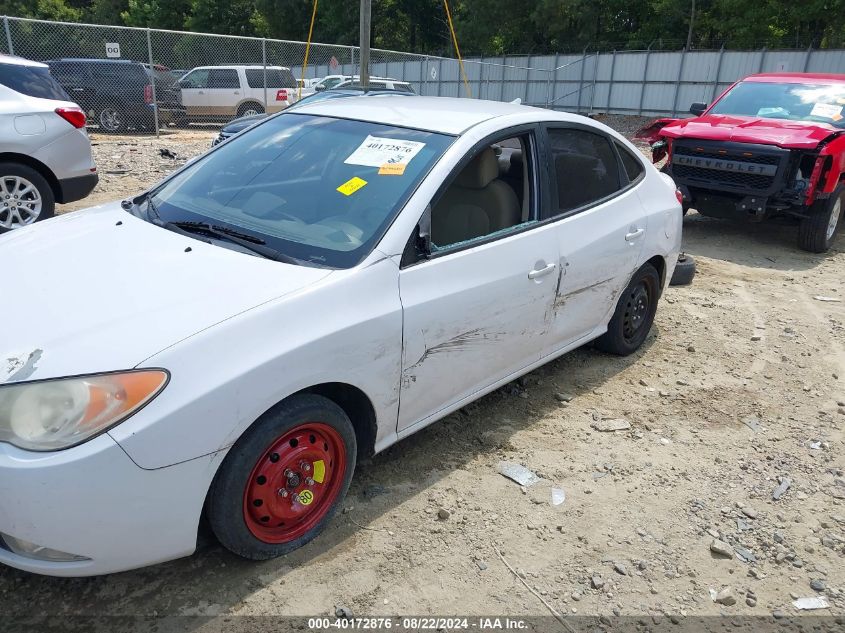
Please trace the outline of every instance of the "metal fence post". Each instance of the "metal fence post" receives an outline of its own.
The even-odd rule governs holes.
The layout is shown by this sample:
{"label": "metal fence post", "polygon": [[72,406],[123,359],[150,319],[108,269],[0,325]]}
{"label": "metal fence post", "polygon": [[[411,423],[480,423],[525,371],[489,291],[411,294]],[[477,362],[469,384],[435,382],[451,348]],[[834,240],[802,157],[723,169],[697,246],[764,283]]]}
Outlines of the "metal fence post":
{"label": "metal fence post", "polygon": [[437,91],[437,96],[441,96],[441,88],[443,83],[442,70],[442,63],[443,59],[441,57],[438,64]]}
{"label": "metal fence post", "polygon": [[644,62],[644,68],[638,108],[638,115],[642,115],[645,91],[646,90],[648,75],[648,69],[650,54],[650,49],[653,42],[650,42],[646,51],[646,54]]}
{"label": "metal fence post", "polygon": [[4,26],[7,42],[8,47],[8,51],[10,55],[14,55],[14,49],[11,36],[9,24],[8,16],[3,16]]}
{"label": "metal fence post", "polygon": [[[813,51],[812,44],[811,44],[808,49],[805,58],[803,70],[802,72],[808,72],[809,65],[810,63],[810,59]],[[7,33],[8,35],[8,31],[7,29]]]}
{"label": "metal fence post", "polygon": [[588,114],[592,114],[594,106],[595,100],[595,92],[597,80],[598,67],[600,60],[601,55],[598,51],[594,56],[594,71],[591,92],[590,106]]}
{"label": "metal fence post", "polygon": [[679,96],[680,89],[687,49],[685,47],[682,51],[675,91],[673,99],[672,116],[675,116],[677,112],[677,104]]}
{"label": "metal fence post", "polygon": [[[267,67],[266,44],[266,38],[262,38],[262,54],[263,76],[264,100],[264,107],[266,112],[268,106],[267,83]],[[300,80],[305,79],[301,75]]]}
{"label": "metal fence post", "polygon": [[523,104],[527,104],[529,95],[530,85],[530,72],[532,55],[528,55],[526,65],[526,76],[524,84],[524,97],[522,101]]}
{"label": "metal fence post", "polygon": [[717,63],[716,71],[714,79],[710,103],[714,102],[717,95],[719,79],[721,71],[723,57],[724,55],[724,42],[720,49],[719,57]]}
{"label": "metal fence post", "polygon": [[355,69],[355,49],[354,47],[350,47],[351,61],[351,75],[355,75],[356,74]]}
{"label": "metal fence post", "polygon": [[547,93],[547,107],[551,107],[553,102],[552,93],[552,87],[553,83],[556,87],[557,80],[557,76],[559,61],[559,53],[555,53],[553,68],[548,74]]}
{"label": "metal fence post", "polygon": [[425,66],[425,70],[423,79],[424,83],[423,83],[425,95],[428,96],[428,80],[430,71],[429,64],[429,57],[425,55],[424,62]]}
{"label": "metal fence post", "polygon": [[156,95],[156,90],[154,70],[151,40],[151,28],[146,28],[146,34],[148,53],[148,57],[150,69],[150,78],[152,89],[152,98],[154,109],[153,109],[155,132],[157,137],[160,135],[159,126],[158,105]]}
{"label": "metal fence post", "polygon": [[765,59],[767,51],[767,47],[764,46],[761,52],[760,61],[757,73],[762,73]]}
{"label": "metal fence post", "polygon": [[484,73],[485,65],[483,59],[483,54],[480,59],[479,66],[479,76],[478,83],[477,98],[480,99],[482,98],[482,86],[484,77]]}
{"label": "metal fence post", "polygon": [[577,108],[576,112],[580,114],[581,110],[581,106],[582,98],[584,77],[585,71],[586,61],[586,57],[588,46],[585,46],[584,50],[583,50],[579,83],[578,94]]}
{"label": "metal fence post", "polygon": [[506,78],[506,72],[507,56],[503,54],[502,63],[502,76],[500,86],[499,97],[498,101],[504,101],[504,93]]}
{"label": "metal fence post", "polygon": [[616,51],[614,48],[612,55],[611,67],[610,72],[610,77],[608,86],[607,105],[606,107],[608,115],[610,113],[611,105],[611,98],[613,86],[614,79],[615,63]]}

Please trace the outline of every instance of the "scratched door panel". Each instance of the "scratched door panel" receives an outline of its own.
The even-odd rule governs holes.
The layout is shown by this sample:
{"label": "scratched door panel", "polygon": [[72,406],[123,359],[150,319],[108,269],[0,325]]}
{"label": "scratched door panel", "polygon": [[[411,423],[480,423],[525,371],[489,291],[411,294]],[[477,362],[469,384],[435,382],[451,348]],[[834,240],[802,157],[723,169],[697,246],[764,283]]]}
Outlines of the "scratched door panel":
{"label": "scratched door panel", "polygon": [[647,219],[635,190],[630,188],[617,197],[597,206],[554,222],[561,256],[561,276],[554,304],[549,353],[587,336],[599,327],[604,327],[611,316],[621,292],[626,286],[632,274],[638,268],[644,238],[626,239],[633,232],[642,229],[644,235],[647,228]]}
{"label": "scratched door panel", "polygon": [[[398,429],[402,430],[428,418],[538,360],[546,341],[557,280],[558,252],[554,226],[544,225],[485,244],[437,257],[401,270],[400,291],[404,314],[403,368]],[[548,268],[553,272],[530,279],[528,273]]]}

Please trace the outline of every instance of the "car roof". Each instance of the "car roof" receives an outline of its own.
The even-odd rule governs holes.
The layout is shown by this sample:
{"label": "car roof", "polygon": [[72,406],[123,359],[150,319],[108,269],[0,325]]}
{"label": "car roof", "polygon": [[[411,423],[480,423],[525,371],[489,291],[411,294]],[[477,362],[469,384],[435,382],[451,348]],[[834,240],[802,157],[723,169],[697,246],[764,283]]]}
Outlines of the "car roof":
{"label": "car roof", "polygon": [[47,65],[43,63],[30,60],[17,56],[0,53],[0,63],[5,64],[47,68]]}
{"label": "car roof", "polygon": [[448,134],[460,134],[478,124],[495,118],[531,112],[536,113],[538,120],[557,120],[566,118],[564,114],[529,106],[475,99],[418,96],[407,99],[373,99],[360,96],[340,99],[332,99],[304,105],[295,111],[300,114],[312,114],[351,119],[418,129]]}
{"label": "car roof", "polygon": [[126,59],[113,59],[91,58],[60,58],[56,59],[46,60],[46,64],[61,62],[86,63],[122,64],[132,64],[143,65],[139,62]]}
{"label": "car roof", "polygon": [[743,79],[742,81],[774,83],[808,83],[812,82],[831,83],[845,83],[845,74],[781,72],[779,73],[763,73],[751,75]]}

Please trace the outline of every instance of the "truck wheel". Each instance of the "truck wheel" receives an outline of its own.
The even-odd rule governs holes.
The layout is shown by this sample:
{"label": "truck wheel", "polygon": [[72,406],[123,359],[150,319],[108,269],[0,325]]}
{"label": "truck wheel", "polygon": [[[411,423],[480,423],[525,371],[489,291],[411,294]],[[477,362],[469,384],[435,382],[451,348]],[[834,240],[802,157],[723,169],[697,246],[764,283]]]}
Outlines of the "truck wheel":
{"label": "truck wheel", "polygon": [[246,116],[251,116],[264,113],[265,111],[264,107],[258,103],[252,102],[247,103],[243,104],[238,108],[237,115],[238,118]]}
{"label": "truck wheel", "polygon": [[801,249],[815,253],[823,253],[829,250],[836,232],[841,222],[843,199],[845,188],[840,185],[831,195],[828,199],[818,201],[810,208],[810,215],[802,220],[799,229],[798,243]]}
{"label": "truck wheel", "polygon": [[0,166],[0,233],[19,228],[54,216],[55,202],[52,188],[41,173],[26,165],[16,163],[2,162]]}
{"label": "truck wheel", "polygon": [[607,332],[594,341],[594,346],[601,351],[621,356],[626,356],[636,351],[646,339],[655,317],[660,289],[660,278],[656,269],[650,264],[646,264],[635,273],[630,282],[619,298],[616,309],[609,322]]}
{"label": "truck wheel", "polygon": [[680,253],[677,263],[670,281],[670,286],[690,285],[692,282],[696,272],[696,266],[693,258],[683,253]]}

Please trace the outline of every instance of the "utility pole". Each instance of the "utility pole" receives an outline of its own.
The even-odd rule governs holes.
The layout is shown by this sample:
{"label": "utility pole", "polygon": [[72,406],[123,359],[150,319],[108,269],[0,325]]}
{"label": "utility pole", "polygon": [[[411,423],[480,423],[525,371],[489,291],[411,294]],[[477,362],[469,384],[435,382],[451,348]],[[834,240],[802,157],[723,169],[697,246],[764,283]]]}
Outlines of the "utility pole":
{"label": "utility pole", "polygon": [[360,70],[360,81],[365,93],[369,88],[370,43],[371,25],[371,0],[361,0],[360,9],[360,36],[359,40],[360,52],[359,58]]}
{"label": "utility pole", "polygon": [[691,50],[691,45],[694,25],[695,15],[695,10],[696,0],[691,0],[691,10],[689,24],[688,34],[686,46],[686,50]]}

